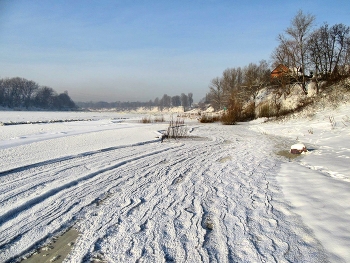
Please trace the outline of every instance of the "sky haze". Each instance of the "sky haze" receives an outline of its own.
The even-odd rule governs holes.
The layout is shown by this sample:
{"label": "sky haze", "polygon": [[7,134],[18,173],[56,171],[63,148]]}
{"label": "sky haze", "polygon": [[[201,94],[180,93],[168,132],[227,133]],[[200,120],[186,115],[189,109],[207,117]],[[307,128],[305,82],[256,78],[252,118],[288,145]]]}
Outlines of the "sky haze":
{"label": "sky haze", "polygon": [[74,101],[147,101],[166,94],[170,96],[193,92],[195,102],[204,97],[211,79],[221,75],[226,68],[244,66],[252,62],[257,63],[263,59],[268,61],[273,50],[278,45],[277,36],[289,26],[291,20],[299,9],[316,16],[315,26],[320,26],[324,21],[332,25],[338,23],[350,25],[349,17],[350,3],[346,1],[248,1],[146,1],[78,0],[74,1],[58,0],[0,0],[0,78],[13,77],[22,77],[52,88],[58,92],[68,91]]}

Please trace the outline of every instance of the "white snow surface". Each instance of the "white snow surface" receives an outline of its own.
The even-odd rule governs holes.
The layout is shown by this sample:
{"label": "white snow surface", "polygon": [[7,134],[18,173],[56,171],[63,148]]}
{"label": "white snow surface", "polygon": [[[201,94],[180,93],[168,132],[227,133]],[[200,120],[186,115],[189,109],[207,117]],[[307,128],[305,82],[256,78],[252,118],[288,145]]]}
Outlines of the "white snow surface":
{"label": "white snow surface", "polygon": [[[350,146],[350,107],[345,105],[334,111],[323,111],[312,117],[296,118],[282,122],[254,122],[232,126],[217,124],[202,124],[186,119],[190,138],[160,142],[159,131],[167,129],[167,123],[140,124],[141,115],[121,114],[110,112],[0,112],[0,122],[29,122],[25,124],[0,126],[0,262],[15,262],[71,226],[79,229],[80,235],[65,262],[90,262],[97,259],[112,262],[350,262],[350,174],[349,170]],[[286,152],[295,143],[304,143],[309,151],[301,157],[291,160],[276,155],[276,149],[284,144]],[[35,123],[39,121],[81,119],[82,121]]]}

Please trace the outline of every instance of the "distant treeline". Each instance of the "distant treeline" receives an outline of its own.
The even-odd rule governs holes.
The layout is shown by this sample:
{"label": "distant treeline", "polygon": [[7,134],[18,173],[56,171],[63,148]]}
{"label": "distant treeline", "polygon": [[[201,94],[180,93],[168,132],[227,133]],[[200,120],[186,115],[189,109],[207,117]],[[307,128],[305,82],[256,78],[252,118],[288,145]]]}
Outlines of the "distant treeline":
{"label": "distant treeline", "polygon": [[110,109],[114,108],[120,110],[126,110],[135,109],[140,107],[149,108],[158,107],[159,110],[162,110],[163,108],[176,107],[183,106],[185,111],[186,110],[193,105],[193,94],[191,93],[186,94],[182,93],[181,95],[171,96],[164,94],[160,100],[158,97],[153,100],[146,102],[119,102],[121,101],[113,102],[106,102],[102,101],[98,102],[79,102],[75,103],[81,108],[90,109]]}
{"label": "distant treeline", "polygon": [[49,110],[72,110],[77,108],[76,104],[70,98],[67,91],[63,93],[59,94],[51,88],[46,86],[41,86],[33,81],[18,77],[8,78],[0,79],[0,106],[14,109],[21,108],[29,109],[34,108]]}

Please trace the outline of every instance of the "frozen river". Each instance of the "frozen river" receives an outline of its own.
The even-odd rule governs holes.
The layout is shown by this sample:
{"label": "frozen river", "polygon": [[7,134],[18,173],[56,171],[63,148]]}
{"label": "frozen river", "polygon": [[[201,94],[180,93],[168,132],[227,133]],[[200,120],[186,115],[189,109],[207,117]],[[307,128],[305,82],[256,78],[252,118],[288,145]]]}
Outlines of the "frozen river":
{"label": "frozen river", "polygon": [[[60,119],[82,119],[78,121],[1,126],[0,157],[0,262],[9,262],[36,250],[40,246],[69,227],[75,227],[80,234],[66,261],[71,262],[90,262],[97,259],[107,262],[325,262],[337,260],[342,263],[348,252],[331,253],[313,229],[293,207],[288,189],[282,187],[284,175],[290,170],[283,164],[289,161],[275,155],[275,141],[265,133],[258,132],[247,125],[225,126],[218,124],[202,124],[188,120],[189,138],[177,140],[166,140],[160,144],[158,131],[165,130],[168,123],[139,124],[140,116],[108,113],[58,113],[54,117],[43,113],[32,114],[27,118],[19,112],[17,122]],[[5,122],[8,117],[1,114],[0,121]],[[349,184],[343,180],[345,192]]]}

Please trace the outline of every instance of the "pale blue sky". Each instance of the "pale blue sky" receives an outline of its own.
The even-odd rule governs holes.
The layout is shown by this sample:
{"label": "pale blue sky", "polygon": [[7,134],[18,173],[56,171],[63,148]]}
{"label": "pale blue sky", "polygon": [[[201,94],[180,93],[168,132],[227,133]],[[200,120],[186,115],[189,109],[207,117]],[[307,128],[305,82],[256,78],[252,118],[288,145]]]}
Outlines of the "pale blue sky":
{"label": "pale blue sky", "polygon": [[316,16],[316,26],[320,26],[325,21],[331,25],[341,23],[350,26],[350,1],[311,1],[306,0],[282,1],[259,0],[243,1],[216,1],[212,0],[172,1],[138,0],[132,1],[90,0],[0,0],[0,78],[20,76],[35,81],[41,85],[49,86],[59,92],[68,91],[74,101],[147,101],[165,93],[171,96],[192,92],[196,101],[204,97],[211,79],[221,75],[226,68],[241,66],[264,59],[268,60],[274,48],[278,45],[277,36],[285,30],[299,9]]}

